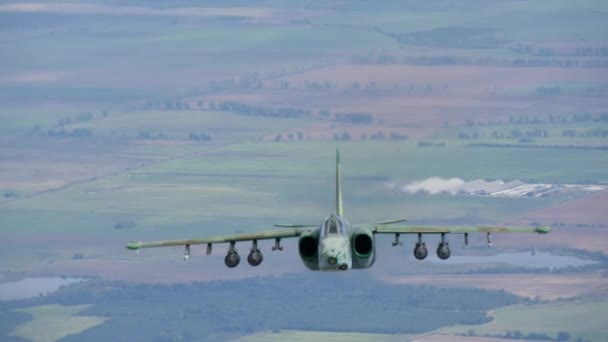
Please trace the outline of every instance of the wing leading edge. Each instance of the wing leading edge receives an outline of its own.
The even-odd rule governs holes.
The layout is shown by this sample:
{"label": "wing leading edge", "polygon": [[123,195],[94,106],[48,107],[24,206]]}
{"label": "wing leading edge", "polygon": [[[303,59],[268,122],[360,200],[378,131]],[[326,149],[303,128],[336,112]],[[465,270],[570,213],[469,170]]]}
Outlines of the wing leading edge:
{"label": "wing leading edge", "polygon": [[263,231],[251,233],[247,233],[228,235],[223,235],[213,236],[208,238],[194,239],[172,240],[151,242],[131,241],[125,247],[131,250],[136,250],[144,248],[164,247],[175,246],[184,246],[204,244],[229,243],[243,241],[250,241],[274,239],[291,238],[300,236],[301,234],[310,230],[307,228],[295,228],[291,229],[287,229]]}
{"label": "wing leading edge", "polygon": [[417,226],[386,224],[376,224],[372,232],[379,234],[434,234],[441,234],[476,233],[533,233],[546,234],[550,232],[550,228],[547,226],[529,227],[511,227],[481,226],[476,227],[468,226]]}

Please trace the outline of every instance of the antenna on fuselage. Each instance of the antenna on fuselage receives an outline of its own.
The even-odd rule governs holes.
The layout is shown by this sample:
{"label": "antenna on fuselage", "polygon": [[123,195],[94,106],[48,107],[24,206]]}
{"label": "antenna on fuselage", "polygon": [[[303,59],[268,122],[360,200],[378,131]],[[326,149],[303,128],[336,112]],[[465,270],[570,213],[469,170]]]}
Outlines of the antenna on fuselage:
{"label": "antenna on fuselage", "polygon": [[343,216],[343,201],[342,194],[341,171],[340,152],[338,148],[336,151],[336,215],[341,216]]}

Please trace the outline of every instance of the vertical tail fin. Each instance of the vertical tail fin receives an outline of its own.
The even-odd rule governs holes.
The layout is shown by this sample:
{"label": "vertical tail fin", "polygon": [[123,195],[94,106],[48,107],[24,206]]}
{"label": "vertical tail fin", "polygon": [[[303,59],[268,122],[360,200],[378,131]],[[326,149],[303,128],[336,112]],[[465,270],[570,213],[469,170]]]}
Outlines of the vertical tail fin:
{"label": "vertical tail fin", "polygon": [[343,216],[343,203],[342,192],[341,171],[340,152],[337,148],[336,155],[336,215]]}

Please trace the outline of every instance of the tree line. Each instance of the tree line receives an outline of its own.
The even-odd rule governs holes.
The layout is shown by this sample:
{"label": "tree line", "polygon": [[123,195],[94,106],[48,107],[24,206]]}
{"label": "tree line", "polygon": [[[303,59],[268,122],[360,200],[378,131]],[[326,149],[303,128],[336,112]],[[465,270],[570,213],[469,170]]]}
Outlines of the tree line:
{"label": "tree line", "polygon": [[[534,332],[524,333],[519,330],[508,330],[503,334],[477,334],[474,329],[469,329],[466,334],[458,334],[459,336],[478,337],[491,337],[505,339],[523,340],[550,341],[570,341],[570,333],[562,331],[558,332],[556,337],[554,338],[545,333],[538,332]],[[576,339],[576,342],[585,342],[589,341],[580,337]]]}
{"label": "tree line", "polygon": [[571,68],[604,68],[608,67],[608,58],[595,58],[595,59],[571,57],[553,57],[549,58],[543,57],[521,57],[507,58],[485,57],[478,58],[455,55],[431,56],[417,56],[419,57],[384,54],[368,54],[366,55],[355,55],[351,57],[351,63],[365,65],[407,65],[430,66],[453,66],[457,65],[480,66],[519,67],[548,67]]}
{"label": "tree line", "polygon": [[465,125],[468,127],[473,127],[478,126],[482,127],[487,126],[514,125],[535,125],[548,124],[571,123],[608,123],[608,112],[596,113],[595,114],[586,112],[587,113],[576,113],[568,115],[566,114],[554,114],[550,113],[546,115],[538,116],[510,116],[507,121],[502,121],[494,119],[485,121],[481,120],[476,121],[469,119],[465,120]]}
{"label": "tree line", "polygon": [[105,323],[80,334],[66,337],[66,341],[148,340],[163,337],[167,339],[195,339],[208,336],[221,336],[223,341],[230,336],[244,335],[266,330],[284,329],[381,333],[421,333],[454,324],[480,324],[490,321],[485,312],[494,308],[522,302],[520,298],[506,292],[475,289],[445,289],[426,286],[391,285],[374,280],[366,274],[338,275],[297,274],[278,277],[261,277],[235,281],[217,281],[201,283],[163,285],[100,281],[94,280],[63,287],[48,296],[8,302],[0,302],[0,311],[8,312],[16,308],[54,303],[66,305],[94,304],[80,314],[109,318]]}

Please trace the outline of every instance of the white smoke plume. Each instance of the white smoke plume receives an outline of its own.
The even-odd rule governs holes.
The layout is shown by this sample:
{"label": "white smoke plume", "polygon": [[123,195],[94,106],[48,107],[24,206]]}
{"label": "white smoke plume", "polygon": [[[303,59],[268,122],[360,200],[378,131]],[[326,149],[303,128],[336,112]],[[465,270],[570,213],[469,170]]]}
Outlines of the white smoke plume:
{"label": "white smoke plume", "polygon": [[464,180],[457,178],[444,179],[437,177],[433,177],[425,180],[412,182],[402,187],[403,191],[411,193],[424,192],[431,194],[446,193],[455,194],[462,189],[466,182]]}
{"label": "white smoke plume", "polygon": [[476,196],[509,197],[542,197],[572,191],[582,191],[586,192],[599,191],[604,189],[608,189],[607,185],[597,185],[590,187],[587,185],[565,184],[546,184],[542,183],[534,184],[529,184],[519,180],[511,180],[507,181],[499,180],[490,180],[478,179],[467,181],[457,178],[444,179],[439,177],[432,177],[427,179],[418,181],[414,181],[404,185],[400,185],[394,182],[388,182],[384,184],[391,189],[398,189],[407,193],[427,193],[432,195],[436,194],[445,193],[453,195],[458,194]]}

